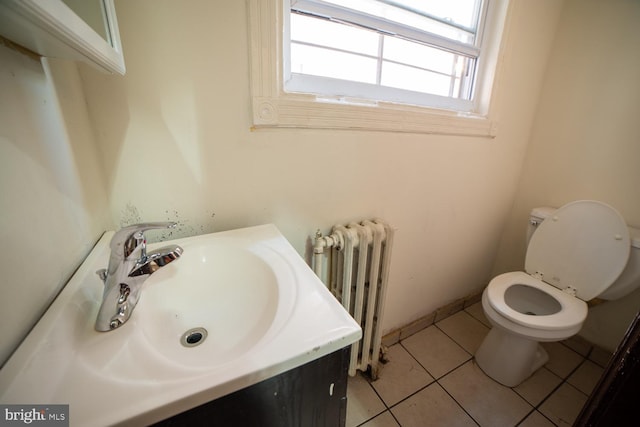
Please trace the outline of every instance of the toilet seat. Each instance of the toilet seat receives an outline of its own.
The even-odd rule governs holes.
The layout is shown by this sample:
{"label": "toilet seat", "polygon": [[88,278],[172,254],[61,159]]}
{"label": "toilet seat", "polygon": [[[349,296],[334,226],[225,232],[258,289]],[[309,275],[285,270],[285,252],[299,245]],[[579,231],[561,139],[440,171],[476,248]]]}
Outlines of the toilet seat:
{"label": "toilet seat", "polygon": [[[535,329],[552,330],[571,329],[583,323],[587,315],[587,303],[521,271],[516,271],[497,276],[491,281],[486,289],[489,303],[494,310],[507,319],[522,326]],[[515,285],[523,285],[535,288],[551,296],[561,305],[561,309],[556,313],[548,315],[530,315],[518,312],[510,307],[505,300],[505,293],[509,287]]]}

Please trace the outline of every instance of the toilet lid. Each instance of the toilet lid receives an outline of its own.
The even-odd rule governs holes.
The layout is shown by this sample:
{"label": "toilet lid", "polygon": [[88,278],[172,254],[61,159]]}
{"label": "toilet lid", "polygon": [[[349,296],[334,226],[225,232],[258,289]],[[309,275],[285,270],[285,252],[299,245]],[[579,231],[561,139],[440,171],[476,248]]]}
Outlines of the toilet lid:
{"label": "toilet lid", "polygon": [[562,290],[574,288],[576,296],[586,301],[594,298],[607,289],[619,276],[627,263],[630,251],[630,237],[625,221],[615,209],[601,202],[593,201],[576,201],[568,204],[560,208],[540,224],[530,240],[525,261],[526,272]]}

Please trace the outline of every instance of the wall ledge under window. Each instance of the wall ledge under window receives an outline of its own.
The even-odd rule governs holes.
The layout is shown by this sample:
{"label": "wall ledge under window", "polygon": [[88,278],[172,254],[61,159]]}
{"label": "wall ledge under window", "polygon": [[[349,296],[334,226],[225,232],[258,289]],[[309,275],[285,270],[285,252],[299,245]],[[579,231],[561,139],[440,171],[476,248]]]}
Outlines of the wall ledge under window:
{"label": "wall ledge under window", "polygon": [[[268,128],[296,128],[341,129],[433,134],[473,136],[492,138],[496,136],[497,127],[496,115],[490,107],[488,115],[463,114],[451,111],[393,103],[335,99],[320,99],[314,95],[289,93],[283,90],[283,23],[285,19],[283,0],[247,0],[248,7],[252,109],[253,129]],[[495,96],[500,66],[498,62],[493,90]]]}
{"label": "wall ledge under window", "polygon": [[494,137],[496,133],[497,122],[483,117],[465,116],[454,113],[449,114],[431,111],[421,107],[397,106],[385,106],[381,103],[370,105],[346,102],[327,102],[310,97],[299,97],[285,93],[280,96],[270,97],[253,96],[253,128],[300,128],[364,130],[417,133]]}

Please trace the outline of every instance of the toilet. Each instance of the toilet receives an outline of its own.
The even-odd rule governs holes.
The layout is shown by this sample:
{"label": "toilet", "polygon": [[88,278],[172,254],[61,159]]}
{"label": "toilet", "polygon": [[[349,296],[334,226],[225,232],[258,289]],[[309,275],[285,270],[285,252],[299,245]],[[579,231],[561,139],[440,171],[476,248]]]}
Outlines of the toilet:
{"label": "toilet", "polygon": [[492,328],[475,354],[476,363],[488,376],[508,387],[517,386],[548,361],[548,356],[539,342],[564,340],[578,333],[587,316],[588,307],[586,302],[594,298],[609,299],[621,298],[640,286],[640,231],[627,226],[624,220],[614,208],[597,201],[584,200],[570,203],[557,209],[547,207],[533,209],[530,220],[525,270],[502,274],[492,279],[482,295],[482,306]]}

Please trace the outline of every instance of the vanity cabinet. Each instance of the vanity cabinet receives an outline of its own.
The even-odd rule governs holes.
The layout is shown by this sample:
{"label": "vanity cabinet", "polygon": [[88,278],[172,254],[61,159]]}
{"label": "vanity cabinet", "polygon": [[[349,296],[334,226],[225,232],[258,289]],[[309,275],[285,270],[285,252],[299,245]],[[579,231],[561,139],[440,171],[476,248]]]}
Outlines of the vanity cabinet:
{"label": "vanity cabinet", "polygon": [[202,405],[155,424],[158,427],[189,426],[209,425],[254,427],[344,426],[346,419],[346,408],[347,374],[349,362],[349,346],[335,352],[251,386]]}
{"label": "vanity cabinet", "polygon": [[101,70],[122,75],[126,72],[113,0],[0,0],[0,35],[5,38],[42,56],[67,59],[85,62]]}

